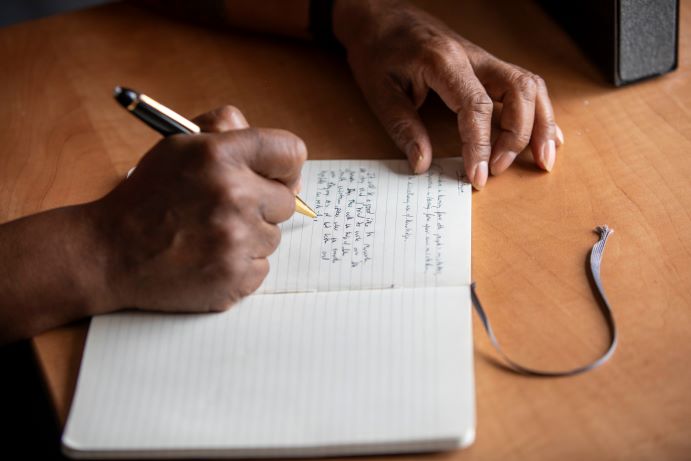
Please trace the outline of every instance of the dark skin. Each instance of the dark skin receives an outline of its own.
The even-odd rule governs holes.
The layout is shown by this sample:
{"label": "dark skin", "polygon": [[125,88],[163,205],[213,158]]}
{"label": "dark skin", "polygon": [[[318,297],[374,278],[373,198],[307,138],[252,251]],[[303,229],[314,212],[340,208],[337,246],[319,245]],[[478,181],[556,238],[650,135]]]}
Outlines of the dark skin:
{"label": "dark skin", "polygon": [[[521,151],[530,145],[536,166],[550,172],[556,160],[556,147],[563,143],[563,135],[554,120],[554,114],[545,83],[541,78],[517,66],[504,62],[457,34],[438,19],[407,3],[397,0],[336,0],[334,16],[334,33],[347,50],[349,62],[355,78],[373,110],[390,136],[407,157],[414,171],[420,173],[429,168],[433,154],[427,130],[417,112],[430,90],[435,91],[449,108],[456,113],[466,172],[474,187],[479,190],[485,187],[489,172],[497,176],[507,169]],[[493,112],[498,112],[498,132],[493,145],[491,139]]]}
{"label": "dark skin", "polygon": [[[467,176],[478,191],[485,187],[489,174],[499,175],[511,165],[519,153],[530,147],[535,164],[540,169],[550,171],[554,168],[557,148],[564,142],[563,134],[555,122],[553,109],[544,80],[531,72],[497,58],[461,36],[438,19],[404,0],[333,0],[333,31],[338,41],[344,46],[353,75],[372,109],[389,135],[409,161],[414,172],[423,173],[429,168],[433,154],[427,130],[417,112],[430,91],[435,91],[456,115]],[[230,27],[300,37],[309,37],[309,0],[265,0],[254,4],[241,0],[216,0],[196,2],[168,2],[157,0],[147,0],[142,2],[163,12],[177,11],[180,17]],[[492,122],[493,114],[497,122],[494,128]]]}
{"label": "dark skin", "polygon": [[280,241],[279,223],[291,217],[295,208],[294,196],[299,187],[300,169],[307,156],[305,145],[299,138],[286,131],[250,128],[239,110],[227,106],[194,119],[208,133],[192,136],[175,136],[162,140],[143,157],[134,173],[103,198],[90,203],[47,211],[0,226],[0,339],[5,342],[30,336],[46,329],[85,317],[130,308],[175,312],[214,312],[226,309],[242,297],[256,290],[269,271],[268,258]]}
{"label": "dark skin", "polygon": [[[81,318],[132,308],[172,312],[212,312],[226,309],[258,288],[268,272],[268,258],[281,240],[277,224],[292,216],[301,167],[307,155],[303,141],[286,131],[251,128],[240,111],[230,106],[205,114],[196,120],[206,134],[166,138],[144,155],[133,175],[99,201],[52,210],[0,225],[0,343],[27,337]],[[557,148],[564,140],[556,123],[544,80],[530,72],[498,59],[454,32],[442,22],[403,0],[334,0],[333,33],[346,50],[352,73],[371,107],[394,142],[408,158],[413,171],[420,173],[428,170],[433,154],[427,131],[417,112],[431,89],[457,114],[458,131],[467,174],[475,189],[484,189],[490,172],[496,176],[506,170],[521,151],[530,146],[537,167],[549,172],[555,165]],[[308,38],[309,0],[162,2],[151,0],[144,3],[167,10],[177,9],[182,15],[238,28]],[[493,113],[499,119],[495,143],[491,142]]]}

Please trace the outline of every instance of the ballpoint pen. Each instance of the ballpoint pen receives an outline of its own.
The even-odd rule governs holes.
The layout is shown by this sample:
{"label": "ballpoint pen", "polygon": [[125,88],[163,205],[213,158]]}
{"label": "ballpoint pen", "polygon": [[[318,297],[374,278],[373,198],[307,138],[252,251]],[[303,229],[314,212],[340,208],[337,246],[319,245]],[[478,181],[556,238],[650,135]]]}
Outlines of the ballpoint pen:
{"label": "ballpoint pen", "polygon": [[[197,134],[201,132],[201,128],[189,120],[144,94],[140,94],[134,90],[117,86],[114,91],[114,96],[117,101],[131,113],[164,136],[176,134]],[[304,201],[295,195],[295,211],[314,219],[317,215]]]}

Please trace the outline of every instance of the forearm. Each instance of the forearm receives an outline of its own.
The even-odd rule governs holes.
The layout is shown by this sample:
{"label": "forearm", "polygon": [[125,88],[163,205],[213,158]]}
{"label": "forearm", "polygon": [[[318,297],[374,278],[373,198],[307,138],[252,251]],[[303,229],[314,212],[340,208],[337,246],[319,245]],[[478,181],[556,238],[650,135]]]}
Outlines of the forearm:
{"label": "forearm", "polygon": [[210,0],[193,2],[185,1],[141,0],[135,2],[145,5],[163,13],[171,14],[181,18],[195,20],[199,22],[216,24],[237,29],[304,38],[309,38],[309,0],[261,0],[257,1],[229,0]]}
{"label": "forearm", "polygon": [[95,236],[93,221],[88,204],[52,210],[0,225],[0,344],[32,336],[41,332],[108,309],[105,292],[104,253]]}

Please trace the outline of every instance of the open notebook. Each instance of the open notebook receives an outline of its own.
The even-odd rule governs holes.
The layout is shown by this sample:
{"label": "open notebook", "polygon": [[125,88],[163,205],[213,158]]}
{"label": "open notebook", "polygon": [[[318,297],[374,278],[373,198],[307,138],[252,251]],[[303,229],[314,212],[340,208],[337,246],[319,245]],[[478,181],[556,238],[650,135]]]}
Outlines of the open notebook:
{"label": "open notebook", "polygon": [[472,443],[475,424],[470,295],[471,189],[461,178],[461,159],[437,159],[427,175],[410,175],[406,161],[309,161],[304,165],[302,198],[319,213],[313,221],[298,214],[282,225],[282,243],[270,259],[271,271],[259,291],[223,313],[188,315],[124,312],[92,319],[73,403],[63,438],[63,450],[72,457],[277,457],[344,455],[447,450]]}

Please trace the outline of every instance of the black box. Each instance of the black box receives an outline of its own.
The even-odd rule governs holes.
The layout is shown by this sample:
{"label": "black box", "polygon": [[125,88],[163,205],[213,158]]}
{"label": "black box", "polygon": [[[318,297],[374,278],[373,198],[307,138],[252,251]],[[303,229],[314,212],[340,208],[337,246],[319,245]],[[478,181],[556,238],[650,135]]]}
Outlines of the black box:
{"label": "black box", "polygon": [[678,54],[679,0],[538,0],[544,9],[575,39],[586,54],[601,70],[609,81],[617,86],[661,75],[677,68]]}

